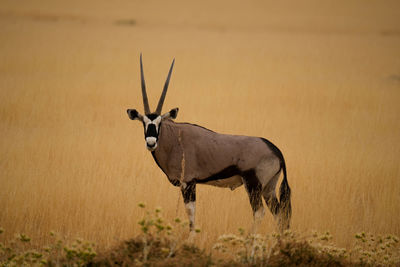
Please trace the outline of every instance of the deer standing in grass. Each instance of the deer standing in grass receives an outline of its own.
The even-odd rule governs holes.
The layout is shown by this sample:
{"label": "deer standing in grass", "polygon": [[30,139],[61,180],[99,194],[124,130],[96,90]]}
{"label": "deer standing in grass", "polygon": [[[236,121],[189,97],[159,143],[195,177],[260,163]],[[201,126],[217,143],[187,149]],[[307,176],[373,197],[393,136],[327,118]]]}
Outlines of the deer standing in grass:
{"label": "deer standing in grass", "polygon": [[[289,228],[291,215],[291,192],[287,179],[285,160],[280,150],[268,140],[258,137],[220,134],[197,125],[189,123],[177,123],[173,121],[177,116],[179,108],[175,108],[166,113],[161,114],[163,104],[167,91],[175,60],[172,63],[160,98],[155,112],[151,112],[148,101],[142,63],[142,56],[140,55],[141,84],[144,107],[144,115],[133,109],[126,110],[131,120],[138,120],[143,123],[146,146],[151,153],[156,163],[174,186],[180,186],[186,210],[188,215],[191,234],[195,231],[196,184],[206,184],[221,187],[226,187],[233,190],[243,184],[248,194],[256,226],[264,214],[262,198],[275,218],[281,231]],[[274,191],[281,172],[283,177],[280,187],[278,200]]]}

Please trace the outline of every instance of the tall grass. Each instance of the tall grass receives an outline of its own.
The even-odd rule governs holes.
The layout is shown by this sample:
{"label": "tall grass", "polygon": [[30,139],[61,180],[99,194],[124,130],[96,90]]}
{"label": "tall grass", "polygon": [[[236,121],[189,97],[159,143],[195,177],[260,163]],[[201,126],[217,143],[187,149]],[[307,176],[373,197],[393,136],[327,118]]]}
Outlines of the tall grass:
{"label": "tall grass", "polygon": [[[35,249],[32,247],[31,238],[24,234],[16,235],[15,239],[8,245],[0,242],[0,263],[4,266],[147,266],[282,266],[397,266],[400,262],[400,245],[398,237],[391,235],[386,236],[361,233],[356,234],[354,244],[351,249],[340,248],[332,244],[332,235],[328,232],[321,234],[314,232],[307,235],[295,233],[289,230],[283,232],[264,235],[247,233],[244,229],[239,228],[239,234],[231,234],[221,235],[218,240],[209,250],[201,249],[186,239],[188,222],[177,218],[173,222],[169,222],[163,218],[161,208],[157,208],[152,212],[146,209],[144,217],[139,222],[141,233],[112,247],[98,251],[94,244],[79,238],[72,242],[67,242],[53,232],[49,234],[54,240],[46,246]],[[139,203],[139,207],[145,209],[145,204]],[[0,229],[0,236],[4,230]]]}
{"label": "tall grass", "polygon": [[[23,6],[5,0],[0,9],[0,226],[7,230],[3,235],[5,239],[11,239],[14,232],[24,232],[40,245],[48,242],[48,233],[53,230],[67,237],[80,236],[104,247],[140,233],[137,221],[143,214],[135,204],[144,200],[151,208],[162,204],[166,218],[184,217],[184,212],[178,189],[171,186],[144,147],[142,126],[129,120],[125,111],[128,107],[142,110],[138,62],[139,52],[143,52],[145,72],[151,106],[156,104],[172,57],[176,57],[176,64],[164,108],[180,107],[177,120],[192,122],[223,133],[264,136],[281,148],[287,161],[288,178],[293,194],[293,230],[303,232],[311,230],[330,231],[340,246],[350,246],[354,232],[366,231],[374,234],[389,233],[400,235],[400,177],[398,160],[400,155],[400,83],[394,77],[400,73],[397,2],[378,5],[371,3],[343,3],[330,7],[325,4],[289,7],[270,3],[243,7],[233,0],[224,14],[214,13],[209,5],[172,2],[158,11],[149,3],[122,2],[119,7],[107,1],[77,5],[62,3],[44,2],[40,8],[27,1]],[[252,225],[251,209],[243,187],[234,191],[204,186],[198,186],[197,225],[202,231],[196,242],[203,248],[209,248],[221,234]],[[266,214],[260,233],[270,233],[276,228],[271,214]],[[130,26],[117,25],[114,21],[134,18],[138,22]]]}

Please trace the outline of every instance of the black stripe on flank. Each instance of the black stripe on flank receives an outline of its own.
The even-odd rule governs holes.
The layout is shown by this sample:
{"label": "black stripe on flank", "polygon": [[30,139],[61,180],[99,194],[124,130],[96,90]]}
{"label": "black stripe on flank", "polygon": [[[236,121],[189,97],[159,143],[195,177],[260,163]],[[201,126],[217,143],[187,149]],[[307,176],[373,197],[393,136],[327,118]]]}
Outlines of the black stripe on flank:
{"label": "black stripe on flank", "polygon": [[199,180],[197,179],[196,178],[196,182],[200,184],[218,180],[229,178],[236,175],[241,175],[242,172],[240,171],[236,165],[232,165],[204,179]]}

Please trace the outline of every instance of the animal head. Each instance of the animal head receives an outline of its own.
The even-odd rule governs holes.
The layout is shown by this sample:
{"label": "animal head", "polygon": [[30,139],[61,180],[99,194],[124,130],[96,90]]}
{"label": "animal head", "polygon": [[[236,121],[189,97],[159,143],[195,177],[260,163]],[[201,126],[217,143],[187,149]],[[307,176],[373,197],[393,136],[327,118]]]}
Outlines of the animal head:
{"label": "animal head", "polygon": [[147,96],[144,76],[143,69],[142,59],[142,55],[140,55],[141,84],[144,108],[144,115],[140,114],[136,109],[128,109],[127,111],[128,115],[131,120],[138,120],[143,123],[146,146],[149,151],[153,151],[157,148],[158,144],[158,138],[160,133],[161,125],[162,121],[169,118],[176,119],[179,108],[172,109],[168,112],[161,115],[162,108],[168,87],[175,59],[172,63],[165,83],[165,84],[155,112],[151,112],[150,109]]}

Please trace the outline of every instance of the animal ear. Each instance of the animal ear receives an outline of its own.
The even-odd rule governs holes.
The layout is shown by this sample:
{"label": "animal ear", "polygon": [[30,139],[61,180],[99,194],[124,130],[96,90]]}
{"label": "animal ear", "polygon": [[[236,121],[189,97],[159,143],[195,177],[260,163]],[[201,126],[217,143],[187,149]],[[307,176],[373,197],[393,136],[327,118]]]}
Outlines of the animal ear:
{"label": "animal ear", "polygon": [[127,109],[127,112],[130,119],[133,120],[137,119],[141,121],[143,120],[143,118],[141,114],[139,113],[138,112],[136,109]]}
{"label": "animal ear", "polygon": [[168,112],[163,115],[162,116],[163,120],[165,118],[170,118],[175,119],[177,116],[179,109],[180,108],[176,108],[172,109]]}
{"label": "animal ear", "polygon": [[170,117],[174,119],[176,119],[179,109],[180,108],[173,108],[175,109],[171,109],[169,113],[170,113]]}

